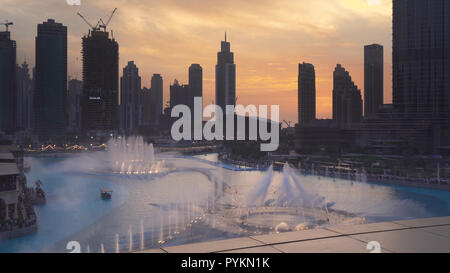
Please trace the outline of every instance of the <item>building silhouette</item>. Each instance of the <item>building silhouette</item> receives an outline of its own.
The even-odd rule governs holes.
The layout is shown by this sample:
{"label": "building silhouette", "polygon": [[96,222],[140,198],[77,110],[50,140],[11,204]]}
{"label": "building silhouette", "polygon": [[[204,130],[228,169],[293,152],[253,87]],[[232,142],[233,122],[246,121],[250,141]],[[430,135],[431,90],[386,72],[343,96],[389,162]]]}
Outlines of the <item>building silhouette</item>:
{"label": "building silhouette", "polygon": [[16,114],[17,118],[17,129],[26,131],[30,131],[33,127],[33,121],[34,117],[33,110],[34,86],[34,82],[30,75],[29,65],[26,61],[21,65],[16,67],[17,108]]}
{"label": "building silhouette", "polygon": [[155,118],[159,118],[163,111],[163,80],[161,75],[159,74],[154,74],[152,75],[151,84],[151,90],[154,95],[154,100],[152,100],[152,101],[154,105],[156,115]]}
{"label": "building silhouette", "polygon": [[[200,64],[192,64],[189,68],[189,86],[192,98],[192,101],[190,103],[191,111],[193,111],[194,102],[193,99],[196,97],[203,97],[203,70]],[[203,106],[202,104],[202,109],[200,109],[201,113],[203,113]]]}
{"label": "building silhouette", "polygon": [[446,74],[450,67],[449,47],[450,21],[450,6],[444,1],[435,1],[427,0],[419,1],[393,0],[393,105],[384,105],[378,109],[377,113],[366,116],[364,121],[358,129],[358,137],[354,142],[358,143],[367,153],[405,155],[410,156],[428,154],[435,154],[450,155],[450,120],[449,101],[450,79]]}
{"label": "building silhouette", "polygon": [[403,113],[412,114],[416,113],[437,115],[450,113],[450,78],[448,74],[450,70],[450,4],[446,1],[437,1],[429,0],[419,1],[393,0],[393,102],[396,109]]}
{"label": "building silhouette", "polygon": [[235,105],[236,101],[236,66],[234,63],[234,53],[230,49],[230,44],[227,40],[226,33],[225,35],[225,41],[221,41],[221,50],[222,51],[218,52],[216,69],[216,91],[215,96],[216,100],[215,104],[219,106],[225,111],[227,105]]}
{"label": "building silhouette", "polygon": [[141,126],[145,128],[149,129],[153,131],[158,131],[159,127],[163,110],[163,80],[161,74],[153,74],[151,81],[151,85],[150,89],[144,88],[141,93],[141,105],[142,111]]}
{"label": "building silhouette", "polygon": [[189,68],[189,84],[193,97],[202,97],[203,95],[203,71],[202,67],[198,64],[192,64]]}
{"label": "building silhouette", "polygon": [[170,86],[170,108],[172,108],[178,105],[187,105],[189,108],[192,99],[192,95],[190,91],[189,85],[183,85],[179,84],[178,80],[175,79],[173,85]]}
{"label": "building silhouette", "polygon": [[15,130],[16,124],[15,115],[16,117],[16,103],[17,99],[16,92],[16,42],[10,38],[10,31],[0,32],[0,131],[7,133],[11,133]]}
{"label": "building silhouette", "polygon": [[134,133],[138,128],[140,124],[140,118],[142,115],[140,104],[141,78],[139,75],[139,70],[133,61],[129,61],[127,65],[123,70],[123,75],[120,80],[121,89],[120,96],[120,113],[121,131],[125,133]]}
{"label": "building silhouette", "polygon": [[80,134],[82,129],[82,111],[83,89],[83,84],[81,80],[75,79],[70,79],[68,85],[67,107],[68,115],[68,133],[75,134]]}
{"label": "building silhouette", "polygon": [[115,39],[109,37],[109,33],[105,31],[95,30],[90,30],[88,35],[82,37],[83,73],[83,131],[88,134],[94,135],[117,132],[119,123],[118,87],[119,77],[119,46]]}
{"label": "building silhouette", "polygon": [[383,46],[376,44],[366,45],[364,48],[364,116],[367,117],[376,113],[383,104]]}
{"label": "building silhouette", "polygon": [[50,19],[37,26],[36,49],[36,66],[35,95],[34,108],[35,106],[35,127],[36,131],[41,137],[46,138],[60,137],[65,134],[66,124],[66,111],[65,107],[67,91],[67,27],[60,23],[56,23],[54,19]]}
{"label": "building silhouette", "polygon": [[339,63],[335,69],[333,75],[333,120],[337,123],[339,127],[350,127],[355,124],[360,123],[362,119],[362,102],[360,90],[358,88],[354,83],[348,71],[346,71]]}
{"label": "building silhouette", "polygon": [[308,63],[299,63],[298,80],[298,121],[300,125],[306,124],[310,122],[316,118],[316,87],[315,70],[313,65]]}

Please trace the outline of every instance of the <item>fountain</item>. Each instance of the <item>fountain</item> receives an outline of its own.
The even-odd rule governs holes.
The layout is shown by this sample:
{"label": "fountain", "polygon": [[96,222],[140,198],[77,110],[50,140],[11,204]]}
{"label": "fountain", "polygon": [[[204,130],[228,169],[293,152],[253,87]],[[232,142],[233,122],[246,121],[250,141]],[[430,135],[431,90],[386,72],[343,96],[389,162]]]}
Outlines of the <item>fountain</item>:
{"label": "fountain", "polygon": [[145,249],[144,232],[144,224],[143,220],[141,220],[140,225],[140,250],[144,250]]}
{"label": "fountain", "polygon": [[[275,172],[271,166],[262,177],[254,189],[242,196],[237,190],[230,190],[229,194],[231,198],[230,204],[214,206],[215,213],[212,213],[208,210],[205,211],[205,218],[210,219],[206,222],[210,227],[241,236],[256,234],[269,233],[274,231],[278,233],[295,230],[303,230],[330,225],[330,223],[340,223],[354,216],[348,214],[332,210],[333,202],[326,202],[324,197],[320,195],[310,188],[304,186],[297,175],[289,165],[285,164],[282,174]],[[190,219],[194,219],[191,225],[196,223],[199,219],[196,209],[200,209],[198,205],[190,203],[188,213]],[[218,218],[221,223],[216,223]]]}
{"label": "fountain", "polygon": [[137,137],[131,137],[127,138],[123,137],[110,139],[107,144],[107,150],[108,156],[111,162],[111,168],[114,173],[129,175],[138,175],[157,174],[168,170],[165,165],[165,161],[158,161],[155,156],[153,144],[146,143],[141,136]]}
{"label": "fountain", "polygon": [[117,234],[115,234],[115,253],[120,253],[119,239],[119,235]]}
{"label": "fountain", "polygon": [[133,250],[133,235],[132,228],[130,225],[128,233],[129,235],[129,252],[132,252]]}

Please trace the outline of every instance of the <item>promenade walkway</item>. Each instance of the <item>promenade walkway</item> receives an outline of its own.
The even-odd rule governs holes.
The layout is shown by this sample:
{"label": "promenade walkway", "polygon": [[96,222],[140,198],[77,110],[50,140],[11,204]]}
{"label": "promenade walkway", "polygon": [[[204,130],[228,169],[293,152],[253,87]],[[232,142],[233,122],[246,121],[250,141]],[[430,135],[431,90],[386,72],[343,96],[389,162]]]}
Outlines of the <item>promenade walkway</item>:
{"label": "promenade walkway", "polygon": [[450,253],[450,216],[437,218],[419,219],[357,225],[338,226],[312,230],[265,235],[247,237],[218,241],[192,244],[154,249],[144,251],[140,253],[370,253],[374,248],[368,249],[368,244],[380,247],[380,253]]}

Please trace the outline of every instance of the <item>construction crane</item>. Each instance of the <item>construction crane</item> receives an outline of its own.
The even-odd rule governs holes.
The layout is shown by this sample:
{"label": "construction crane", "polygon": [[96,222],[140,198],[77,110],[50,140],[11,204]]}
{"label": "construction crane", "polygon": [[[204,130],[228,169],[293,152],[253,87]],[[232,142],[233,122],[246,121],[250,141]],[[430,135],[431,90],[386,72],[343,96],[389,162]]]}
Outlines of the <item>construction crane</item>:
{"label": "construction crane", "polygon": [[103,28],[103,29],[106,33],[106,29],[111,20],[113,16],[117,10],[117,8],[115,8],[111,14],[109,18],[105,24],[102,19],[99,20],[103,23],[99,25],[99,28]]}
{"label": "construction crane", "polygon": [[102,18],[100,18],[95,26],[92,25],[82,14],[78,12],[77,15],[80,16],[93,31],[100,31],[102,28],[106,33],[106,29],[116,11],[117,11],[117,8],[115,8],[111,14],[109,18],[106,23],[104,22]]}
{"label": "construction crane", "polygon": [[291,128],[291,125],[292,121],[288,121],[284,120],[282,121],[289,127],[287,128]]}
{"label": "construction crane", "polygon": [[6,32],[8,32],[9,26],[13,25],[13,22],[8,22],[10,21],[6,20],[5,23],[0,23],[0,25],[4,25],[6,28]]}
{"label": "construction crane", "polygon": [[100,20],[94,28],[90,22],[89,24],[89,22],[82,14],[78,12],[77,15],[79,15],[88,25],[93,31],[98,31],[100,28],[98,26],[100,22]]}

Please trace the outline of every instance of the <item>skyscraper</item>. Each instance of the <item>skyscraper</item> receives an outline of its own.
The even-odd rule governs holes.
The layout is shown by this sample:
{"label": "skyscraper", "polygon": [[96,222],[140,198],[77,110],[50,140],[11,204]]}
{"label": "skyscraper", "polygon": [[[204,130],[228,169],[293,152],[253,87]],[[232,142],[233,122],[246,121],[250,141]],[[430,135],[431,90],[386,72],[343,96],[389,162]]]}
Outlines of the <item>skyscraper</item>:
{"label": "skyscraper", "polygon": [[399,111],[409,114],[415,113],[436,115],[450,113],[450,79],[449,75],[450,67],[450,4],[444,0],[424,0],[420,1],[406,0],[393,0],[393,104]]}
{"label": "skyscraper", "polygon": [[37,26],[36,49],[36,69],[35,92],[35,128],[38,134],[44,137],[49,138],[55,136],[60,136],[65,133],[66,125],[66,111],[65,107],[67,91],[67,27],[60,23],[56,23],[54,19],[50,19]]}
{"label": "skyscraper", "polygon": [[362,102],[360,90],[358,88],[354,83],[348,71],[346,71],[339,63],[335,69],[333,75],[333,120],[341,127],[349,127],[353,124],[361,122],[362,116]]}
{"label": "skyscraper", "polygon": [[310,122],[316,118],[316,93],[315,70],[313,65],[308,63],[299,63],[298,86],[298,121],[300,125],[306,124]]}
{"label": "skyscraper", "polygon": [[172,108],[178,105],[185,105],[190,106],[190,102],[192,99],[192,97],[190,93],[189,85],[180,85],[178,81],[178,80],[175,79],[173,85],[170,86],[170,107]]}
{"label": "skyscraper", "polygon": [[227,105],[235,105],[236,101],[236,66],[234,63],[234,54],[230,50],[230,44],[227,40],[226,33],[225,36],[225,41],[221,41],[221,50],[218,54],[218,59],[216,67],[216,92],[215,94],[216,100],[215,104],[219,106],[225,111]]}
{"label": "skyscraper", "polygon": [[143,88],[141,95],[142,119],[142,126],[151,130],[154,131],[158,130],[161,120],[162,113],[163,107],[163,80],[160,74],[153,74],[151,81],[151,89]]}
{"label": "skyscraper", "polygon": [[[189,68],[189,84],[190,96],[191,98],[189,104],[190,107],[192,112],[194,111],[193,106],[194,108],[194,98],[197,97],[202,97],[203,93],[203,72],[202,67],[198,64],[192,64]],[[201,112],[203,113],[203,111],[201,108]]]}
{"label": "skyscraper", "polygon": [[123,75],[120,80],[121,86],[120,99],[120,115],[121,129],[123,132],[130,133],[134,132],[138,129],[139,125],[140,110],[139,103],[139,94],[141,91],[141,78],[139,75],[139,70],[133,61],[129,61],[127,66],[123,70]]}
{"label": "skyscraper", "polygon": [[68,95],[67,99],[68,101],[67,105],[68,115],[68,132],[73,134],[77,134],[81,133],[82,127],[82,109],[83,89],[83,85],[82,81],[75,79],[69,80],[68,89]]}
{"label": "skyscraper", "polygon": [[367,117],[374,114],[378,112],[378,110],[383,104],[383,46],[376,44],[366,45],[364,48],[364,116]]}
{"label": "skyscraper", "polygon": [[16,72],[17,100],[17,128],[23,130],[28,131],[32,129],[33,125],[33,109],[34,85],[33,80],[30,76],[29,65],[25,62],[20,66],[16,65]]}
{"label": "skyscraper", "polygon": [[189,68],[189,85],[191,89],[192,95],[195,97],[202,97],[203,91],[203,72],[202,67],[198,64],[192,64]]}
{"label": "skyscraper", "polygon": [[16,42],[10,39],[10,31],[0,32],[0,131],[11,133],[16,127],[15,121],[16,111]]}
{"label": "skyscraper", "polygon": [[151,81],[151,90],[152,94],[151,105],[153,115],[151,115],[151,121],[155,124],[159,124],[160,120],[163,110],[163,80],[160,74],[153,74]]}
{"label": "skyscraper", "polygon": [[114,38],[109,38],[109,33],[105,31],[95,30],[91,30],[88,35],[82,37],[83,71],[83,128],[86,133],[107,133],[115,132],[118,128],[118,121],[119,117],[118,110],[118,106],[119,56],[119,46]]}

